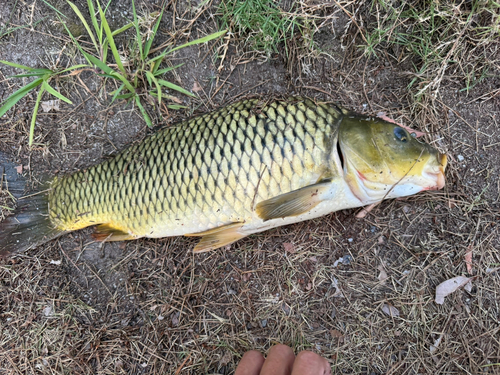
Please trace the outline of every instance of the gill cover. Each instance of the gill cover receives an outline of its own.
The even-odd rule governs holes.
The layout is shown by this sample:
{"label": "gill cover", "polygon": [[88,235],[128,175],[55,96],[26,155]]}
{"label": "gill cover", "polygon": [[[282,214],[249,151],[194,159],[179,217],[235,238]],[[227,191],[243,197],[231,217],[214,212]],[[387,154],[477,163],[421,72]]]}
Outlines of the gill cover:
{"label": "gill cover", "polygon": [[441,154],[433,147],[419,141],[406,130],[397,125],[378,118],[373,118],[352,114],[348,114],[343,117],[339,130],[339,144],[344,162],[344,171],[346,180],[354,194],[365,204],[379,201],[385,198],[392,198],[414,194],[423,190],[440,189],[445,185],[444,172],[446,165],[446,156]]}

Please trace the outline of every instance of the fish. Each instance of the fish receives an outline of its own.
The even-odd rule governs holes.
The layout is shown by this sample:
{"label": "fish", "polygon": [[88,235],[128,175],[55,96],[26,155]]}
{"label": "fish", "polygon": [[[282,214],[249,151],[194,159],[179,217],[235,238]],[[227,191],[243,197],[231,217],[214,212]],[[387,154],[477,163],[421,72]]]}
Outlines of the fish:
{"label": "fish", "polygon": [[249,235],[274,228],[323,216],[336,211],[376,204],[385,199],[409,196],[422,191],[444,188],[447,157],[432,146],[419,140],[403,127],[376,117],[358,114],[333,103],[302,97],[272,99],[258,98],[246,99],[164,128],[127,148],[101,163],[71,174],[53,177],[40,192],[20,199],[15,212],[0,223],[0,247],[4,256],[34,248],[64,234],[90,226],[95,226],[93,237],[100,241],[117,241],[178,236],[200,237],[193,252],[205,252],[229,245]]}

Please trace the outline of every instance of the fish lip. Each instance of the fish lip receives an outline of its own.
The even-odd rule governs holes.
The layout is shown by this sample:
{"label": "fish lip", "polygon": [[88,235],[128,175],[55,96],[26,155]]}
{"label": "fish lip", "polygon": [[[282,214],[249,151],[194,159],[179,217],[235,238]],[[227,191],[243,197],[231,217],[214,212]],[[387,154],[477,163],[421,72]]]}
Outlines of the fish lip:
{"label": "fish lip", "polygon": [[441,190],[446,184],[446,180],[444,172],[448,163],[448,158],[446,154],[442,154],[438,153],[436,156],[436,163],[432,165],[427,165],[427,171],[424,169],[423,175],[427,181],[428,180],[435,181],[435,185],[429,186],[422,189],[423,190]]}
{"label": "fish lip", "polygon": [[442,189],[445,185],[446,181],[445,176],[445,170],[447,163],[447,158],[446,154],[437,154],[436,158],[439,165],[436,169],[435,165],[433,168],[435,170],[433,171],[424,172],[424,176],[428,179],[436,181],[435,185],[422,189],[425,190],[438,190]]}
{"label": "fish lip", "polygon": [[435,180],[436,181],[436,185],[431,186],[421,189],[426,191],[431,190],[438,190],[442,189],[445,185],[445,180],[444,171],[441,171],[437,173],[425,173],[426,177],[429,179]]}

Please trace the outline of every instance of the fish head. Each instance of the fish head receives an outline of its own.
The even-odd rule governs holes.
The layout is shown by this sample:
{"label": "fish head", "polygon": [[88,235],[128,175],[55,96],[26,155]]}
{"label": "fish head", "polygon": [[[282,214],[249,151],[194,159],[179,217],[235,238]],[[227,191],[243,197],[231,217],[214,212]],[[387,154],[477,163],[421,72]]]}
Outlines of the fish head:
{"label": "fish head", "polygon": [[364,203],[373,203],[384,199],[411,195],[424,190],[437,190],[443,188],[445,184],[444,172],[447,162],[447,157],[428,144],[419,141],[405,129],[395,124],[376,118],[365,117],[357,115],[346,115],[339,126],[338,143],[343,161],[344,176],[352,192]]}

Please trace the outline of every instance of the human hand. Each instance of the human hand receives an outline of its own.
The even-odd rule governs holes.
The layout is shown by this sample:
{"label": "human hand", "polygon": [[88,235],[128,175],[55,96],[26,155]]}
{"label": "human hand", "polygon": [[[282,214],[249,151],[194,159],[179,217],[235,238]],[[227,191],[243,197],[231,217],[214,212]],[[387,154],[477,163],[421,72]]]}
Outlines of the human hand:
{"label": "human hand", "polygon": [[260,352],[253,350],[245,353],[242,358],[236,370],[234,375],[331,375],[331,368],[326,359],[310,351],[302,351],[296,357],[291,348],[282,344],[272,346],[266,359]]}

